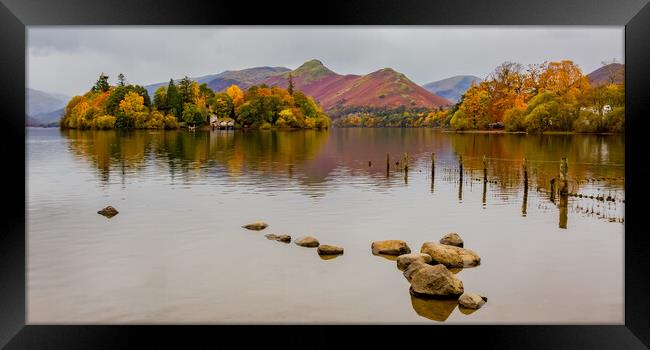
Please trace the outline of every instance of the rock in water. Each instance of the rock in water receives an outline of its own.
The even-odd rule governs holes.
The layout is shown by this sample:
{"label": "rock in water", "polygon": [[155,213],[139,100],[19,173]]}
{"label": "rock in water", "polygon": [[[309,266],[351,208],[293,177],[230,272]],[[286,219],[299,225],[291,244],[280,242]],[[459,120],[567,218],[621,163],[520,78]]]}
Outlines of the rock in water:
{"label": "rock in water", "polygon": [[291,236],[287,234],[275,235],[277,234],[269,234],[265,235],[265,237],[270,240],[281,241],[279,242],[289,243],[291,240]]}
{"label": "rock in water", "polygon": [[411,251],[406,242],[399,240],[386,240],[382,241],[376,241],[372,242],[371,247],[373,254],[398,255],[397,256],[410,253]]}
{"label": "rock in water", "polygon": [[341,247],[330,245],[320,245],[317,249],[318,254],[321,255],[338,255],[343,254],[343,248]]}
{"label": "rock in water", "polygon": [[433,263],[438,263],[443,264],[447,267],[471,267],[480,265],[480,258],[474,251],[467,249],[431,242],[425,242],[421,248],[421,252],[430,255]]}
{"label": "rock in water", "polygon": [[243,227],[250,230],[257,230],[257,231],[265,229],[268,225],[267,223],[263,222],[255,222],[242,226]]}
{"label": "rock in water", "polygon": [[428,266],[428,264],[423,262],[424,261],[416,260],[410,263],[408,267],[408,269],[407,267],[403,273],[403,274],[408,281],[411,282],[411,278],[414,273],[423,268],[427,266]]}
{"label": "rock in water", "polygon": [[466,308],[473,309],[478,309],[487,302],[487,298],[479,295],[475,293],[464,293],[459,299],[458,301],[460,305]]}
{"label": "rock in water", "polygon": [[309,236],[307,236],[294,241],[297,245],[305,247],[311,247],[309,248],[317,247],[321,244],[319,242],[316,238]]}
{"label": "rock in water", "polygon": [[449,245],[463,248],[464,243],[460,236],[456,233],[448,233],[440,239],[440,243],[445,245]]}
{"label": "rock in water", "polygon": [[410,254],[405,254],[398,256],[397,261],[397,266],[399,270],[406,270],[410,264],[416,261],[419,261],[427,264],[431,262],[432,258],[428,254],[418,253],[412,253]]}
{"label": "rock in water", "polygon": [[107,206],[99,211],[97,213],[109,218],[110,218],[118,214],[119,213],[115,208],[111,206]]}
{"label": "rock in water", "polygon": [[412,271],[410,275],[411,288],[415,295],[423,295],[431,297],[437,297],[441,298],[456,297],[463,294],[464,290],[462,281],[449,271],[444,265],[440,264],[433,266],[422,263],[412,263],[411,266],[416,265],[422,265]]}

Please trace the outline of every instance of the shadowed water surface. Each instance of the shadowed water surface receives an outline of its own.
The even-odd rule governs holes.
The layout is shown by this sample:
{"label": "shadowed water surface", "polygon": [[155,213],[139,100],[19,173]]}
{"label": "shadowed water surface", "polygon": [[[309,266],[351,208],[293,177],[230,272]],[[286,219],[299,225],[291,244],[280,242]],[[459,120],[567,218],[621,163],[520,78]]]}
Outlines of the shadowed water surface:
{"label": "shadowed water surface", "polygon": [[[28,323],[264,323],[287,322],[406,323],[623,323],[624,136],[564,135],[458,134],[425,129],[335,129],[328,131],[205,132],[169,131],[88,131],[28,128],[26,141],[28,254],[27,269]],[[437,241],[447,232],[459,232],[467,247],[481,255],[481,266],[454,271],[468,291],[488,296],[488,303],[475,313],[459,309],[455,303],[412,298],[408,283],[393,260],[371,254],[370,245],[373,240],[404,239],[415,252],[425,241]],[[315,249],[265,239],[267,233],[316,236],[322,244],[343,246],[345,253],[333,259],[319,257]],[[550,180],[558,175],[561,157],[569,159],[569,197],[550,196]],[[264,231],[249,231],[240,226],[259,219],[270,223]],[[110,220],[95,212],[110,204],[120,212]],[[399,169],[405,151],[409,157],[409,175]],[[528,187],[524,188],[523,158],[527,157]],[[488,182],[483,181],[483,155],[486,159]],[[435,151],[435,166],[432,178],[431,153]],[[459,156],[464,167],[461,178]]]}

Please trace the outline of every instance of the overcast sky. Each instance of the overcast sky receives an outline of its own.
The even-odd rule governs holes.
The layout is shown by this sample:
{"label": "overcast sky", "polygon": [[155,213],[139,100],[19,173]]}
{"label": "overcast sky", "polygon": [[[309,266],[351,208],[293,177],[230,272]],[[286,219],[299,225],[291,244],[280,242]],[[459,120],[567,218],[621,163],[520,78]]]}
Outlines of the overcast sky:
{"label": "overcast sky", "polygon": [[53,27],[33,26],[28,28],[28,87],[40,90],[71,95],[80,94],[88,90],[102,71],[109,75],[111,83],[115,83],[117,74],[123,72],[129,82],[145,85],[187,75],[193,77],[259,66],[282,66],[294,69],[308,59],[319,59],[329,68],[340,74],[366,74],[387,66],[405,74],[416,83],[422,84],[456,75],[474,75],[484,78],[498,65],[505,61],[513,61],[525,64],[554,60],[569,59],[577,63],[586,74],[601,66],[601,62],[614,60],[624,64],[624,27],[462,27],[421,26],[399,27],[203,27]]}

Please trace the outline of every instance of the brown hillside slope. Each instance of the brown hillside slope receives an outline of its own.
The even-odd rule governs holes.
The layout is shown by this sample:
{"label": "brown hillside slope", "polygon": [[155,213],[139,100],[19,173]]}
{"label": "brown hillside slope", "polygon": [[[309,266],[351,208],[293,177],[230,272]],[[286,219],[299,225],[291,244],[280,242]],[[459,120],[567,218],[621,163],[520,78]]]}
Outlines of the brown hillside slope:
{"label": "brown hillside slope", "polygon": [[340,75],[330,70],[317,60],[312,60],[305,63],[291,73],[287,72],[270,77],[264,81],[267,85],[287,87],[289,74],[291,74],[295,88],[315,98],[327,112],[353,107],[385,108],[390,109],[404,106],[408,108],[424,108],[431,109],[452,104],[451,102],[430,92],[414,83],[404,75],[388,67],[363,76],[353,75]]}

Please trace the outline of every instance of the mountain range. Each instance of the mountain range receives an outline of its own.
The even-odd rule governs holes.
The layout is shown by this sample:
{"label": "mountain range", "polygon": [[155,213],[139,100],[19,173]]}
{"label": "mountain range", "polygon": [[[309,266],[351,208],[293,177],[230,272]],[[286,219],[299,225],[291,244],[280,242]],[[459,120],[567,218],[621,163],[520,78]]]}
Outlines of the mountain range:
{"label": "mountain range", "polygon": [[459,101],[461,97],[470,87],[472,83],[478,84],[482,82],[482,79],[471,75],[459,75],[433,82],[423,85],[423,88],[433,93],[443,97],[455,103]]}
{"label": "mountain range", "polygon": [[[291,74],[295,89],[313,97],[325,110],[330,116],[335,118],[347,112],[362,109],[381,110],[405,106],[410,109],[432,109],[456,103],[473,82],[480,83],[483,79],[470,75],[463,75],[451,77],[419,86],[403,74],[387,67],[364,75],[347,74],[343,76],[326,67],[321,61],[314,59],[306,62],[294,70],[284,67],[257,67],[240,70],[225,71],[221,73],[189,78],[200,83],[206,83],[216,92],[222,91],[234,84],[245,90],[254,85],[264,84],[286,88]],[[50,93],[28,88],[26,92],[27,107],[26,114],[26,125],[31,126],[56,125],[63,113],[64,108],[70,97],[54,93]],[[592,85],[598,85],[606,83],[613,79],[617,82],[623,82],[624,65],[615,63],[600,68],[587,75]],[[168,85],[168,81],[145,86],[152,98],[157,88]]]}
{"label": "mountain range", "polygon": [[[288,87],[288,78],[291,74],[295,89],[313,97],[324,109],[328,114],[335,116],[346,110],[357,108],[391,109],[403,106],[410,108],[420,108],[431,109],[452,104],[449,100],[430,92],[413,82],[404,75],[390,68],[386,68],[364,75],[341,75],[329,69],[320,61],[315,59],[306,62],[294,70],[283,67],[258,67],[236,71],[228,71],[215,75],[204,76],[191,79],[200,83],[206,83],[215,91],[222,91],[234,84],[245,90],[253,85],[265,84],[271,86]],[[163,86],[168,83],[158,83],[145,86],[151,96],[158,87]]]}
{"label": "mountain range", "polygon": [[57,122],[63,113],[63,109],[67,104],[71,97],[65,95],[54,93],[50,93],[30,88],[26,88],[25,92],[26,106],[26,124],[29,126],[37,126],[46,125]]}

